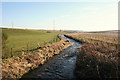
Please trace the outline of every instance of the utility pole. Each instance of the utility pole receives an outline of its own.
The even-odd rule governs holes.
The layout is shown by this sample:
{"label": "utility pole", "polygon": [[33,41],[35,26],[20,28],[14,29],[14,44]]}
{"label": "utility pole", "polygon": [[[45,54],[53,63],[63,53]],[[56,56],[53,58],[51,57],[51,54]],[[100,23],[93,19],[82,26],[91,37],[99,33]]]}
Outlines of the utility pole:
{"label": "utility pole", "polygon": [[12,29],[14,25],[12,21]]}
{"label": "utility pole", "polygon": [[53,20],[53,29],[55,32],[55,17]]}

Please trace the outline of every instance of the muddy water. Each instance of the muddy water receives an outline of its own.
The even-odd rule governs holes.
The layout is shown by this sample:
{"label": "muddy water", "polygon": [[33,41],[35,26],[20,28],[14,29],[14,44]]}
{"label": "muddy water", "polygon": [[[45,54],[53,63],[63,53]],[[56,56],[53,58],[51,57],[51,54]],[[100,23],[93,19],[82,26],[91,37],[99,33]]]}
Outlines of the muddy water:
{"label": "muddy water", "polygon": [[31,71],[28,73],[24,75],[23,74],[23,78],[36,78],[41,80],[42,79],[76,79],[76,78],[74,74],[75,65],[76,61],[76,56],[77,58],[76,53],[78,48],[82,46],[77,42],[64,36],[63,34],[62,37],[63,37],[75,43],[74,44],[74,45],[67,48],[61,52],[57,55],[49,59],[50,60],[38,68],[32,71]]}

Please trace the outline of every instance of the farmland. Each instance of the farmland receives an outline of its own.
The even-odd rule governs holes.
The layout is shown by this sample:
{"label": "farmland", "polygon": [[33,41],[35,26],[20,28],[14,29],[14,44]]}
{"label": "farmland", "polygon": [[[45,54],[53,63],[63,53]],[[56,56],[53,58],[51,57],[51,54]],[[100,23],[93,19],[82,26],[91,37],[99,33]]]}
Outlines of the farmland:
{"label": "farmland", "polygon": [[[12,47],[12,52],[13,56],[17,56],[22,54],[21,53],[20,51],[24,51],[27,52],[25,51],[35,49],[41,47],[42,47],[46,45],[50,44],[54,42],[60,41],[59,37],[58,36],[59,32],[56,31],[56,32],[44,30],[31,30],[17,29],[7,28],[3,28],[2,31],[2,33],[6,34],[8,38],[7,38],[5,46],[6,47],[2,50],[3,52],[2,51],[3,55],[2,53],[3,58],[10,57],[11,55],[11,49]],[[4,44],[3,45],[4,47]]]}
{"label": "farmland", "polygon": [[[73,45],[73,43],[63,38],[64,39],[60,41],[58,34],[60,34],[61,33],[57,31],[37,30],[33,30],[13,29],[3,29],[3,39],[6,41],[3,41],[3,51],[3,56],[4,58],[11,57],[11,47],[13,50],[13,58],[3,59],[3,67],[4,65],[3,72],[4,76],[9,76],[9,74],[13,73],[15,73],[11,76],[17,78],[13,75],[16,74],[20,79],[24,73],[24,71],[28,72],[28,71],[38,67],[39,64],[44,64],[45,61],[50,60],[48,59],[54,55],[58,54],[61,52],[61,54],[69,54],[71,52],[73,53],[69,56],[67,58],[66,56],[64,61],[68,58],[76,57],[75,61],[75,65],[70,69],[72,70],[74,66],[75,71],[74,69],[73,73],[75,73],[76,78],[84,79],[93,78],[97,79],[112,78],[118,78],[120,73],[119,67],[120,65],[117,63],[119,63],[118,44],[118,34],[116,33],[70,33],[65,33],[65,36],[69,38],[74,39],[76,45]],[[11,68],[11,66],[17,70],[12,71]],[[19,63],[19,67],[14,66]],[[60,62],[56,62],[58,63],[53,66],[58,66],[60,65],[56,65]],[[24,64],[27,66],[22,67],[22,64]],[[63,53],[61,51],[64,51],[65,48],[66,53],[63,52]],[[67,65],[69,64],[63,63],[63,65]],[[11,65],[10,67],[8,66],[7,65],[7,64]],[[26,70],[20,68],[26,68]],[[9,70],[9,73],[7,72],[5,71]],[[68,48],[67,49],[68,46],[72,46]],[[64,55],[60,55],[63,57],[64,57]],[[58,60],[59,58],[61,56],[58,56]],[[53,60],[57,58],[52,58]],[[21,69],[19,73],[19,68]],[[80,44],[81,45],[83,46],[81,48]],[[78,45],[78,41],[79,43],[80,45]],[[18,71],[17,73],[14,71]],[[62,57],[61,61],[63,59]],[[68,68],[67,66],[66,70]],[[36,71],[35,74],[37,74]],[[53,43],[56,42],[58,43]],[[20,54],[22,53],[23,55]],[[48,65],[50,64],[45,64]],[[20,76],[19,74],[20,72]]]}
{"label": "farmland", "polygon": [[80,40],[84,40],[86,42],[95,43],[91,41],[95,41],[98,42],[96,41],[100,42],[100,41],[104,43],[110,43],[116,45],[114,44],[118,44],[118,34],[112,34],[108,33],[110,34],[106,33],[78,33],[80,34],[75,33],[71,35],[73,36],[71,37],[75,36],[74,37]]}
{"label": "farmland", "polygon": [[118,34],[116,33],[112,34],[114,33],[75,33],[73,34],[67,34],[68,37],[69,35],[69,37],[74,39],[78,41],[82,44],[82,46],[79,50],[79,52],[77,54],[76,66],[75,71],[76,76],[82,79],[89,78],[101,78],[99,79],[108,78],[118,78],[120,73],[119,67],[120,65],[118,64],[119,62],[118,45]]}

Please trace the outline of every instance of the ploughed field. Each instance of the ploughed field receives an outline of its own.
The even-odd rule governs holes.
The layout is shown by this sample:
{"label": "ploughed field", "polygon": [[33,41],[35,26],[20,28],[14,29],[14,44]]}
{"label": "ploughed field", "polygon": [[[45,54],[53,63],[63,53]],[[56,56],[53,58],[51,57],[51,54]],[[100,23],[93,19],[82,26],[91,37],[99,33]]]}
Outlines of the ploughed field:
{"label": "ploughed field", "polygon": [[76,33],[72,34],[67,34],[67,36],[76,40],[80,42],[81,44],[82,42],[82,47],[80,48],[78,53],[77,56],[76,64],[75,73],[78,78],[101,78],[99,79],[108,78],[118,78],[120,74],[120,68],[119,70],[120,65],[118,63],[120,62],[119,59],[120,53],[119,55],[118,48],[119,48],[118,41],[118,34],[116,33],[112,34],[114,33]]}
{"label": "ploughed field", "polygon": [[[21,55],[21,50],[24,53],[28,53],[28,52],[33,50],[44,46],[50,44],[54,42],[56,42],[60,41],[60,38],[58,36],[59,32],[43,30],[35,30],[19,29],[3,28],[2,31],[3,38],[1,39],[3,39],[2,48],[2,58],[12,57],[11,56],[11,52],[12,54],[12,56],[17,56]],[[12,51],[11,49],[12,47]]]}

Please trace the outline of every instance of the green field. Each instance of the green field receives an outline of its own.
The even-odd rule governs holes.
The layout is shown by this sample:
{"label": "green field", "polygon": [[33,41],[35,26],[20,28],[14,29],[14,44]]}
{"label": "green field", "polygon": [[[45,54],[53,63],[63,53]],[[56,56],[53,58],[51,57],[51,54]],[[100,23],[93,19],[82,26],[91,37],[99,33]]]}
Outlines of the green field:
{"label": "green field", "polygon": [[18,51],[23,51],[21,50],[25,51],[35,49],[40,46],[40,47],[44,47],[42,46],[55,42],[60,41],[59,37],[57,35],[60,33],[58,32],[51,31],[41,30],[33,30],[15,29],[4,28],[2,29],[2,33],[3,33],[7,34],[8,38],[6,42],[6,47],[1,51],[3,51],[2,54],[3,52],[2,56],[5,57],[10,57],[11,55],[11,49],[12,47],[12,51],[14,56],[19,55],[20,55],[21,52],[18,53]]}

